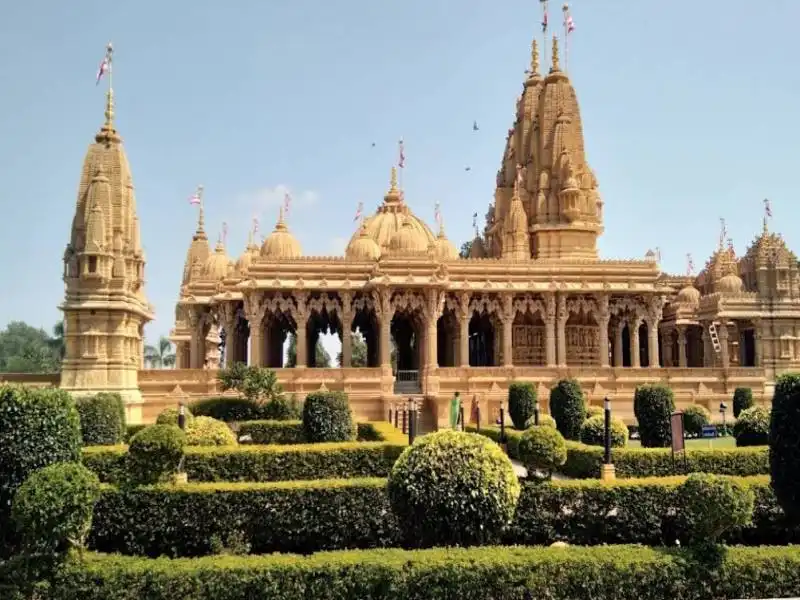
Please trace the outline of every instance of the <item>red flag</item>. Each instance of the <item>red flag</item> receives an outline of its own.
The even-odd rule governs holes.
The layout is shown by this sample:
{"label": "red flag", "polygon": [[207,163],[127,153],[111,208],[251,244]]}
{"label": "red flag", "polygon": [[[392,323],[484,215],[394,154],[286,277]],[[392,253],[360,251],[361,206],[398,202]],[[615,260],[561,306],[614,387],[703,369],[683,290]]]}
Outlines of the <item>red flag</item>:
{"label": "red flag", "polygon": [[440,228],[442,223],[440,205],[441,204],[437,202],[435,206],[435,220],[437,224]]}
{"label": "red flag", "polygon": [[400,139],[399,144],[399,150],[398,167],[402,169],[403,167],[404,169],[405,160],[404,147],[404,143],[402,139]]}
{"label": "red flag", "polygon": [[107,47],[105,55],[99,66],[96,77],[96,85],[98,85],[102,78],[111,68],[113,50],[113,46],[110,42]]}
{"label": "red flag", "polygon": [[203,186],[197,186],[195,193],[189,197],[189,203],[195,206],[201,204],[202,200]]}
{"label": "red flag", "polygon": [[354,222],[359,220],[362,216],[363,212],[363,202],[359,202],[356,213],[354,217]]}

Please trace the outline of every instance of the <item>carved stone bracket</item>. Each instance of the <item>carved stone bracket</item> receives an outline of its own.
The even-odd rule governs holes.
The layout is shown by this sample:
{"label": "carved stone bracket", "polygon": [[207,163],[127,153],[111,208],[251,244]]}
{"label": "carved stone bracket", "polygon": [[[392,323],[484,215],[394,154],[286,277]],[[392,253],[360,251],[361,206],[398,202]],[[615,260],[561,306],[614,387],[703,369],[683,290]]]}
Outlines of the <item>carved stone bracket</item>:
{"label": "carved stone bracket", "polygon": [[427,302],[425,308],[426,318],[433,322],[437,321],[442,314],[446,303],[446,294],[443,290],[433,289],[428,292]]}
{"label": "carved stone bracket", "polygon": [[326,293],[322,293],[320,296],[309,299],[306,304],[306,308],[309,315],[316,312],[320,315],[323,311],[329,314],[336,313],[341,317],[341,303],[339,299],[331,296]]}
{"label": "carved stone bracket", "polygon": [[390,300],[393,308],[392,313],[399,312],[413,312],[418,310],[424,314],[426,311],[426,302],[424,296],[418,292],[408,291],[395,292]]}
{"label": "carved stone bracket", "polygon": [[596,300],[597,308],[597,318],[600,323],[604,323],[607,327],[611,315],[610,310],[610,299],[608,294],[600,294]]}
{"label": "carved stone bracket", "polygon": [[495,298],[485,295],[480,295],[471,299],[469,306],[470,312],[476,312],[479,314],[495,314],[499,316],[502,312],[502,308],[499,301]]}
{"label": "carved stone bracket", "polygon": [[555,294],[549,293],[545,295],[545,322],[554,322],[556,317],[557,308],[557,304]]}
{"label": "carved stone bracket", "polygon": [[545,320],[547,316],[547,311],[544,303],[541,299],[530,294],[526,294],[523,296],[514,298],[513,305],[514,315],[518,314],[524,314],[529,313],[533,316],[538,314],[542,320]]}
{"label": "carved stone bracket", "polygon": [[646,317],[650,325],[653,325],[659,322],[663,316],[663,308],[665,304],[665,298],[662,296],[654,296],[650,298],[648,305]]}
{"label": "carved stone bracket", "polygon": [[557,300],[557,307],[556,311],[558,320],[563,322],[567,320],[569,314],[569,310],[566,296],[563,294],[559,294]]}
{"label": "carved stone bracket", "polygon": [[582,313],[588,315],[597,315],[598,311],[598,306],[597,302],[593,297],[587,296],[574,296],[566,299],[566,309],[569,314],[578,314]]}

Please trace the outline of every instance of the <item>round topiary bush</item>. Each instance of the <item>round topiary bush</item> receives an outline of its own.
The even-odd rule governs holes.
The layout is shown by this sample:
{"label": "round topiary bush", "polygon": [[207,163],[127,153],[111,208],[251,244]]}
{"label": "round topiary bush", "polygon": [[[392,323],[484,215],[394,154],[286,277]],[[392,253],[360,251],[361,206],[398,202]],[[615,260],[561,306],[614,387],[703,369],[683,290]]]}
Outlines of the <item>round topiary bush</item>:
{"label": "round topiary bush", "polygon": [[0,390],[0,531],[4,529],[3,522],[8,514],[8,508],[16,490],[32,472],[54,463],[80,461],[82,443],[79,416],[72,399],[67,392],[57,389],[35,389],[12,385],[1,385]]}
{"label": "round topiary bush", "polygon": [[[554,418],[548,414],[544,414],[540,413],[539,420],[539,426],[546,426],[556,428],[556,422]],[[535,425],[535,416],[531,416],[525,424],[525,430]]]}
{"label": "round topiary bush", "polygon": [[674,397],[671,389],[663,385],[656,384],[654,385],[643,385],[636,388],[634,396],[634,411],[638,427],[642,447],[669,447],[671,440],[670,416],[675,410]]}
{"label": "round topiary bush", "polygon": [[186,443],[186,436],[182,430],[173,425],[154,425],[145,428],[133,436],[130,442],[126,464],[129,478],[133,483],[144,484],[152,484],[169,480],[173,475],[177,473],[184,454]]}
{"label": "round topiary bush", "polygon": [[251,399],[242,397],[221,397],[212,397],[199,400],[192,402],[190,406],[193,416],[201,416],[210,417],[220,421],[231,422],[257,420],[265,418],[262,411],[261,404]]}
{"label": "round topiary bush", "polygon": [[24,547],[30,552],[65,552],[72,548],[83,548],[91,527],[93,509],[100,495],[100,484],[97,476],[79,463],[56,463],[43,468],[31,474],[17,490],[12,505],[12,517],[20,534]]}
{"label": "round topiary bush", "polygon": [[589,405],[586,409],[586,420],[596,416],[604,416],[604,410],[602,407]]}
{"label": "round topiary bush", "polygon": [[575,379],[566,379],[558,382],[555,387],[551,390],[549,399],[550,413],[554,418],[559,432],[567,439],[575,440],[579,439],[581,426],[586,418],[586,405],[580,385]]}
{"label": "round topiary bush", "polygon": [[763,446],[768,445],[769,441],[770,423],[770,410],[762,406],[754,406],[741,412],[733,427],[733,434],[736,439],[736,447],[753,446]]}
{"label": "round topiary bush", "polygon": [[[582,426],[580,440],[583,443],[588,445],[605,446],[605,415],[596,415],[586,420]],[[628,428],[624,422],[618,419],[612,419],[610,425],[610,438],[612,447],[624,447],[628,444],[629,433]]]}
{"label": "round topiary bush", "polygon": [[519,459],[528,470],[529,476],[534,477],[537,471],[544,471],[545,478],[549,479],[554,471],[565,463],[567,459],[567,451],[565,439],[556,428],[545,426],[532,426],[521,435],[518,446]]}
{"label": "round topiary bush", "polygon": [[121,396],[117,393],[99,393],[95,395],[83,397],[76,399],[75,403],[79,414],[83,445],[114,445],[123,443],[126,435],[125,408]]}
{"label": "round topiary bush", "polygon": [[303,413],[302,408],[297,401],[295,396],[291,395],[288,399],[285,395],[281,395],[265,402],[261,406],[261,415],[260,419],[267,420],[277,420],[281,421],[301,419]]}
{"label": "round topiary bush", "polygon": [[[178,425],[179,408],[175,407],[169,407],[162,410],[157,417],[156,424],[163,425]],[[184,408],[186,425],[195,417],[188,406]]]}
{"label": "round topiary bush", "polygon": [[776,382],[771,411],[769,440],[770,444],[770,461],[771,483],[777,499],[789,519],[795,524],[800,522],[800,466],[800,410],[800,374],[795,373],[781,375]]}
{"label": "round topiary bush", "polygon": [[755,498],[752,490],[734,478],[708,474],[692,474],[676,489],[676,505],[680,507],[676,516],[679,540],[691,544],[702,544],[715,543],[723,533],[733,528],[749,524],[752,518]]}
{"label": "round topiary bush", "polygon": [[187,445],[192,446],[228,446],[237,445],[237,437],[225,422],[208,417],[202,416],[197,416],[187,423],[185,432]]}
{"label": "round topiary bush", "polygon": [[401,454],[391,471],[388,484],[388,493],[393,511],[397,517],[407,545],[415,547],[448,546],[466,546],[496,542],[513,518],[520,492],[520,484],[509,459],[496,443],[481,435],[447,430],[423,436]]}
{"label": "round topiary bush", "polygon": [[513,424],[516,429],[524,429],[526,424],[534,415],[536,404],[536,391],[532,383],[513,382],[509,385],[508,396],[508,408],[509,416]]}
{"label": "round topiary bush", "polygon": [[704,407],[699,405],[690,405],[683,410],[684,427],[685,433],[694,436],[701,437],[703,426],[710,424],[711,420],[711,416],[710,411]]}
{"label": "round topiary bush", "polygon": [[356,439],[357,428],[352,416],[347,395],[341,392],[313,392],[307,396],[303,408],[303,427],[306,438],[309,443],[351,441]]}
{"label": "round topiary bush", "polygon": [[751,388],[736,388],[733,395],[733,413],[735,418],[738,418],[742,411],[752,407],[754,404],[753,394]]}

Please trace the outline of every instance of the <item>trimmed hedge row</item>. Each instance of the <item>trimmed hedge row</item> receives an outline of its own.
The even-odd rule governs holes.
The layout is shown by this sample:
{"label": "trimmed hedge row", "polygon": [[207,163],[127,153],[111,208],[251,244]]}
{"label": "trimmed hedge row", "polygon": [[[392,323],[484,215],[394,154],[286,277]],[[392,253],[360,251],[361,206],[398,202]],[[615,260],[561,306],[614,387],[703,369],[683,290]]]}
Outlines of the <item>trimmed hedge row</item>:
{"label": "trimmed hedge row", "polygon": [[[258,420],[254,421],[244,421],[238,424],[238,432],[240,437],[245,435],[251,437],[246,443],[269,445],[292,444],[301,444],[306,442],[302,421],[297,420],[289,421],[265,420]],[[389,441],[401,444],[407,442],[407,436],[387,422],[363,422],[357,424],[357,440],[362,441]]]}
{"label": "trimmed hedge row", "polygon": [[[769,449],[765,446],[738,448],[687,449],[685,462],[683,457],[676,457],[674,464],[670,448],[612,448],[612,459],[618,477],[658,477],[685,474],[691,472],[703,472],[724,475],[748,476],[769,474]],[[582,479],[599,477],[604,451],[603,447],[586,445],[577,442],[567,441],[567,461],[559,471],[567,476]],[[523,432],[506,427],[506,434],[509,455],[513,458],[518,458],[518,443]],[[481,427],[480,433],[498,442],[501,432],[495,427]],[[476,431],[475,427],[467,427],[467,430]]]}
{"label": "trimmed hedge row", "polygon": [[[242,481],[256,482],[306,480],[326,478],[385,477],[406,445],[396,442],[346,442],[340,443],[261,446],[257,445],[244,445],[228,447],[187,447],[184,468],[190,480],[202,482],[223,481],[231,482]],[[84,447],[82,457],[83,464],[96,473],[103,483],[123,482],[126,465],[127,448],[123,446]]]}
{"label": "trimmed hedge row", "polygon": [[[276,552],[311,553],[322,550],[400,546],[401,536],[398,523],[391,510],[384,478],[295,482],[195,484],[179,486],[159,486],[126,490],[106,488],[95,509],[90,547],[99,551],[142,555],[197,556],[212,553],[215,547],[233,540],[245,541],[253,553]],[[547,484],[524,482],[515,518],[503,541],[509,544],[548,544],[559,540],[581,545],[632,543],[651,545],[675,544],[677,525],[674,518],[679,508],[675,490],[684,477],[653,479],[629,479],[612,482],[588,481],[558,481]],[[767,477],[741,478],[756,494],[753,525],[726,533],[725,541],[750,545],[800,543],[800,530],[790,527],[772,492]]]}
{"label": "trimmed hedge row", "polygon": [[[285,600],[370,598],[376,600],[449,600],[453,598],[614,598],[618,600],[638,600],[732,598],[775,598],[795,595],[800,587],[800,550],[793,548],[730,548],[718,568],[709,568],[695,561],[688,551],[653,549],[631,546],[592,548],[489,547],[466,549],[455,548],[414,551],[388,550],[324,553],[304,558],[284,555],[244,557],[230,556],[185,560],[151,559],[89,554],[82,560],[69,561],[53,578],[52,583],[36,595],[43,600],[106,600],[110,598],[146,598],[150,600],[181,600],[190,597],[196,600],[240,600],[255,598]],[[24,570],[6,567],[12,574]]]}

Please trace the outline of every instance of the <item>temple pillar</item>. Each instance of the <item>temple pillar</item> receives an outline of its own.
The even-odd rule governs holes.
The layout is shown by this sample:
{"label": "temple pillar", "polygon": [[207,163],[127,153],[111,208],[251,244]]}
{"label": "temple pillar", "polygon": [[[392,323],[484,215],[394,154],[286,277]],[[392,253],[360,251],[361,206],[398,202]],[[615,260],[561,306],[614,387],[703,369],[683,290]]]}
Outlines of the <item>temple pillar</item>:
{"label": "temple pillar", "polygon": [[701,322],[702,332],[701,336],[703,345],[703,367],[712,367],[714,364],[714,350],[712,345],[708,328],[709,326],[707,322]]}
{"label": "temple pillar", "polygon": [[513,324],[516,312],[513,305],[513,295],[507,294],[501,297],[501,301],[502,309],[499,315],[503,330],[502,335],[502,354],[504,367],[513,367],[513,346],[512,342],[513,330]]}
{"label": "temple pillar", "polygon": [[730,366],[729,337],[728,325],[723,321],[718,328],[718,332],[721,349],[720,353],[721,357],[722,368],[727,370]]}
{"label": "temple pillar", "polygon": [[558,366],[563,367],[567,366],[566,329],[566,324],[569,316],[566,305],[566,294],[559,294],[557,301],[557,312],[556,316],[557,322],[557,358]]}
{"label": "temple pillar", "polygon": [[603,293],[598,300],[598,311],[596,316],[599,329],[599,342],[598,346],[599,358],[599,363],[600,367],[609,367],[609,342],[608,331],[610,319],[609,302],[609,296]]}
{"label": "temple pillar", "polygon": [[683,368],[687,368],[687,347],[686,326],[682,325],[677,327],[678,335],[679,359],[679,367]]}
{"label": "temple pillar", "polygon": [[762,346],[763,342],[763,338],[761,334],[760,322],[755,322],[753,329],[754,357],[754,363],[756,367],[763,367],[763,350]]}
{"label": "temple pillar", "polygon": [[300,368],[308,366],[308,335],[307,322],[303,316],[298,315],[296,335],[296,367]]}
{"label": "temple pillar", "polygon": [[673,360],[673,352],[672,354],[673,347],[672,332],[670,328],[665,328],[662,332],[661,340],[663,361],[665,363],[661,366],[668,367],[674,367]]}
{"label": "temple pillar", "polygon": [[557,306],[555,294],[550,293],[545,296],[545,313],[544,317],[545,331],[545,341],[546,345],[545,352],[546,366],[553,367],[557,365],[556,340],[556,306]]}
{"label": "temple pillar", "polygon": [[191,334],[190,351],[190,368],[195,369],[202,369],[204,365],[205,355],[204,319],[196,312],[192,311],[190,314]]}
{"label": "temple pillar", "polygon": [[391,323],[394,311],[391,305],[391,291],[384,289],[374,296],[374,302],[376,315],[379,321],[379,359],[381,368],[385,372],[391,373]]}
{"label": "temple pillar", "polygon": [[341,368],[350,368],[352,365],[352,325],[353,318],[352,305],[352,298],[349,292],[345,292],[341,294],[341,310],[342,332],[342,355]]}
{"label": "temple pillar", "polygon": [[251,318],[250,323],[251,330],[250,335],[250,366],[264,366],[264,334],[261,319],[255,320]]}
{"label": "temple pillar", "polygon": [[625,323],[626,322],[620,319],[616,325],[615,329],[614,352],[614,367],[624,367],[624,356],[623,358],[624,350],[623,338]]}
{"label": "temple pillar", "polygon": [[656,296],[651,298],[648,308],[646,318],[648,329],[648,351],[649,367],[654,368],[659,368],[659,342],[658,337],[659,325],[663,315],[663,306],[664,302],[662,298]]}
{"label": "temple pillar", "polygon": [[628,322],[629,329],[631,362],[631,366],[637,368],[641,367],[640,360],[640,338],[639,331],[641,323],[641,318],[638,317]]}
{"label": "temple pillar", "polygon": [[469,367],[469,325],[472,314],[469,308],[471,298],[469,294],[465,293],[459,297],[459,311],[458,315],[459,335],[459,355],[458,360],[461,367]]}

